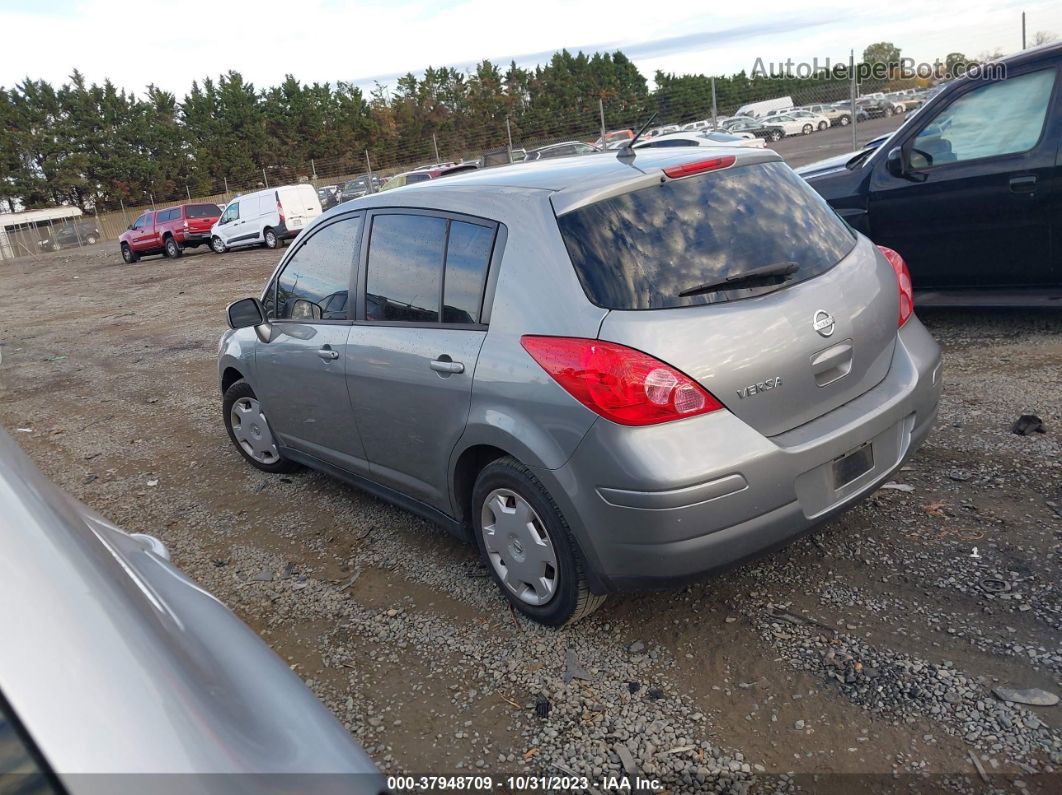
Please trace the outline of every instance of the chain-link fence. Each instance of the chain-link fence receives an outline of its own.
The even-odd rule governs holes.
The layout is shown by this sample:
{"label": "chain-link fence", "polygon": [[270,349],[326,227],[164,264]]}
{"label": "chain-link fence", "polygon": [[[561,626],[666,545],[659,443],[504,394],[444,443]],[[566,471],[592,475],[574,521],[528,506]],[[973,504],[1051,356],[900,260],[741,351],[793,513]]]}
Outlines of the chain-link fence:
{"label": "chain-link fence", "polygon": [[[446,131],[399,135],[386,146],[373,146],[334,157],[297,162],[267,164],[249,172],[194,179],[198,189],[178,184],[119,201],[117,208],[75,207],[49,208],[44,216],[31,211],[0,215],[0,260],[115,241],[144,211],[188,203],[215,203],[222,206],[238,195],[257,190],[301,183],[313,184],[328,206],[339,197],[345,182],[365,178],[374,191],[391,176],[431,165],[471,162],[482,168],[522,161],[540,148],[565,143],[606,147],[626,140],[655,113],[650,131],[660,133],[715,129],[757,133],[755,124],[735,127],[730,120],[739,112],[769,122],[763,114],[793,106],[817,113],[828,122],[816,121],[812,133],[839,126],[851,128],[842,135],[831,135],[831,147],[838,152],[856,148],[866,140],[859,135],[859,123],[871,118],[909,113],[920,105],[933,81],[922,79],[865,81],[857,85],[851,78],[828,79],[821,75],[812,79],[786,78],[750,81],[744,88],[734,77],[726,80],[725,92],[717,89],[715,77],[668,77],[668,83],[635,100],[601,96],[581,97],[578,108],[537,124],[498,113],[476,127],[450,124]],[[805,128],[783,134],[806,134]]]}

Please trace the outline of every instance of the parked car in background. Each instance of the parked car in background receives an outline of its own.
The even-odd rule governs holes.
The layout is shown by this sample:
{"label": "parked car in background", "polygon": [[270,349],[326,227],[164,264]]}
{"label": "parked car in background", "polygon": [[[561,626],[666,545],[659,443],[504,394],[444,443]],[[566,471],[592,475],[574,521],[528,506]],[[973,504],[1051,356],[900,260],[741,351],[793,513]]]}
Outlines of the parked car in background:
{"label": "parked car in background", "polygon": [[334,184],[317,188],[318,197],[323,211],[329,209],[339,203],[340,188]]}
{"label": "parked car in background", "polygon": [[787,109],[793,107],[793,100],[788,96],[781,97],[749,103],[740,107],[734,114],[755,117],[760,117],[773,110]]}
{"label": "parked car in background", "polygon": [[679,125],[663,125],[663,126],[653,128],[645,132],[643,136],[645,138],[651,138],[671,133],[680,131]]}
{"label": "parked car in background", "polygon": [[215,253],[221,254],[232,248],[253,245],[263,245],[267,248],[273,249],[298,235],[302,229],[322,212],[321,204],[315,189],[310,184],[298,184],[260,191],[236,197],[226,207],[223,213],[211,229],[211,246]]}
{"label": "parked car in background", "polygon": [[750,117],[734,117],[720,124],[721,131],[733,134],[740,134],[749,133],[763,139],[772,141],[779,140],[784,136],[784,130],[780,127],[772,127],[766,124],[761,120]]}
{"label": "parked car in background", "polygon": [[829,128],[831,124],[830,120],[827,116],[799,108],[795,108],[789,111],[787,115],[797,119],[805,119],[811,122],[815,125],[815,129],[820,131]]}
{"label": "parked car in background", "polygon": [[[770,127],[775,128],[775,132],[769,132],[768,140],[776,140],[782,136],[795,135],[809,135],[815,131],[817,127],[818,120],[810,117],[799,117],[787,114],[779,114],[764,118],[764,122]],[[776,137],[774,133],[780,131],[782,135]]]}
{"label": "parked car in background", "polygon": [[694,132],[709,129],[712,127],[712,123],[707,120],[699,120],[682,125],[681,132]]}
{"label": "parked car in background", "polygon": [[636,150],[648,148],[681,147],[685,146],[696,147],[720,147],[763,148],[765,144],[763,139],[757,137],[751,133],[731,134],[725,131],[708,131],[688,133],[682,132],[664,135],[645,141],[640,140],[632,146]]}
{"label": "parked car in background", "polygon": [[424,168],[402,173],[391,178],[380,187],[378,191],[385,191],[434,179],[450,176],[468,171],[476,170],[478,167],[473,163],[465,163],[463,164],[448,164],[444,166]]}
{"label": "parked car in background", "polygon": [[164,209],[147,211],[140,216],[119,237],[119,245],[124,262],[131,263],[138,261],[140,257],[159,254],[174,259],[182,256],[185,248],[195,248],[209,242],[211,228],[219,220],[220,214],[215,203],[192,203]]}
{"label": "parked car in background", "polygon": [[857,103],[854,112],[850,101],[842,101],[833,104],[834,109],[848,116],[850,121],[854,118],[857,123],[865,121],[869,119],[868,115],[865,108]]}
{"label": "parked car in background", "polygon": [[[550,145],[527,151],[524,162],[554,158],[595,153],[601,151],[597,146],[578,141],[570,141]],[[621,144],[629,140],[629,138],[618,138],[611,143]]]}
{"label": "parked car in background", "polygon": [[630,129],[622,129],[609,131],[605,133],[604,139],[599,138],[591,145],[599,149],[606,149],[615,144],[620,144],[623,142],[634,138],[635,132]]}
{"label": "parked car in background", "polygon": [[1062,167],[1057,159],[1062,139],[1062,105],[1059,101],[1058,70],[1062,63],[1062,43],[1022,52],[1001,60],[1006,76],[954,79],[877,148],[830,169],[814,162],[798,170],[854,228],[905,255],[916,287],[940,291],[937,299],[960,303],[984,303],[998,300],[1043,302],[1062,296],[1062,216],[1059,207]]}
{"label": "parked car in background", "polygon": [[378,185],[366,175],[364,175],[345,182],[340,189],[337,203],[346,202],[378,190],[380,186]]}
{"label": "parked car in background", "polygon": [[798,110],[803,110],[826,118],[831,126],[848,126],[851,122],[851,112],[834,104],[815,104],[802,107]]}
{"label": "parked car in background", "polygon": [[165,545],[149,535],[127,534],[55,486],[39,472],[6,433],[0,430],[0,604],[0,631],[5,650],[0,659],[0,790],[38,795],[163,792],[315,792],[329,776],[343,791],[372,795],[386,791],[385,783],[364,751],[277,655],[227,608],[171,564]]}
{"label": "parked car in background", "polygon": [[57,225],[38,225],[37,229],[40,236],[39,245],[43,250],[57,251],[64,248],[95,244],[100,238],[100,232],[95,220],[81,220],[77,221],[65,221]]}
{"label": "parked car in background", "polygon": [[316,222],[284,258],[259,296],[232,303],[217,362],[222,412],[231,442],[250,465],[272,474],[303,464],[331,473],[474,540],[494,581],[513,607],[541,624],[560,625],[591,613],[609,592],[686,580],[787,542],[873,493],[918,448],[933,424],[941,388],[939,348],[914,314],[903,258],[856,233],[770,149],[649,149],[632,159],[605,154],[472,172],[341,205]]}

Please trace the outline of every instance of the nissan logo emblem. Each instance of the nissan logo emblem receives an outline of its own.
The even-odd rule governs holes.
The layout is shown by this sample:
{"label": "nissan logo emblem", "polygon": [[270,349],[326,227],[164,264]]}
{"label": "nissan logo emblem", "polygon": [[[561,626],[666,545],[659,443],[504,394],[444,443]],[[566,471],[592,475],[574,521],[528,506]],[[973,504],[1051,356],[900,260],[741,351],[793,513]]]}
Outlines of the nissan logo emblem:
{"label": "nissan logo emblem", "polygon": [[835,332],[835,322],[832,316],[827,312],[823,310],[817,310],[813,317],[813,327],[822,337],[829,337]]}

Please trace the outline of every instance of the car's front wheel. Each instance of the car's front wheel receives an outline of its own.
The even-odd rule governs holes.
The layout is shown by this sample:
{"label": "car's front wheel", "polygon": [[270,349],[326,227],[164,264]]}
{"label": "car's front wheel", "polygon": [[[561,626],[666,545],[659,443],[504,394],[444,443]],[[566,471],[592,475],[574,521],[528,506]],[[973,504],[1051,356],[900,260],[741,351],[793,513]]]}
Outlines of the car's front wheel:
{"label": "car's front wheel", "polygon": [[241,379],[232,384],[225,392],[223,399],[224,422],[231,441],[244,458],[253,466],[265,472],[276,473],[290,472],[298,468],[297,464],[283,457],[280,453],[266,416],[252,388],[246,381]]}
{"label": "car's front wheel", "polygon": [[591,613],[605,601],[606,596],[590,593],[584,571],[584,566],[573,535],[559,508],[547,490],[529,469],[512,457],[503,457],[487,465],[478,475],[473,491],[472,516],[477,544],[495,582],[512,605],[530,619],[548,626],[560,626],[577,621]]}
{"label": "car's front wheel", "polygon": [[776,142],[780,140],[783,136],[782,132],[777,130],[769,132],[768,137],[771,142]]}
{"label": "car's front wheel", "polygon": [[805,135],[809,135],[815,130],[812,124],[808,123],[803,126],[802,133]]}
{"label": "car's front wheel", "polygon": [[818,130],[822,131],[826,129],[830,126],[828,121],[823,121],[818,123]]}
{"label": "car's front wheel", "polygon": [[226,246],[223,240],[216,235],[211,238],[211,249],[217,254],[222,254],[226,252]]}
{"label": "car's front wheel", "polygon": [[121,248],[121,253],[124,261],[129,264],[135,263],[139,260],[139,256],[127,243],[122,243]]}
{"label": "car's front wheel", "polygon": [[850,116],[846,114],[841,116],[838,123],[842,126],[846,126],[850,124],[851,120]]}

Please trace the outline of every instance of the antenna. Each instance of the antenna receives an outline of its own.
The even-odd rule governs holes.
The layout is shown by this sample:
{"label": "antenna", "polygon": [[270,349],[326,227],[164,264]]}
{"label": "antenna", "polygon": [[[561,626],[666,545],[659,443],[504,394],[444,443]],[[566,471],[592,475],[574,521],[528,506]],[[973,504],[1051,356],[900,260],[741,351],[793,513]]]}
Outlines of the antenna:
{"label": "antenna", "polygon": [[635,157],[635,153],[632,147],[655,120],[658,114],[654,112],[638,131],[633,138],[623,144],[619,149],[617,156],[619,158],[631,158]]}

